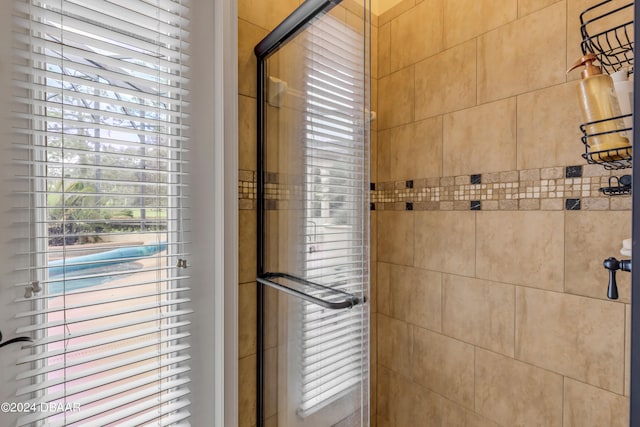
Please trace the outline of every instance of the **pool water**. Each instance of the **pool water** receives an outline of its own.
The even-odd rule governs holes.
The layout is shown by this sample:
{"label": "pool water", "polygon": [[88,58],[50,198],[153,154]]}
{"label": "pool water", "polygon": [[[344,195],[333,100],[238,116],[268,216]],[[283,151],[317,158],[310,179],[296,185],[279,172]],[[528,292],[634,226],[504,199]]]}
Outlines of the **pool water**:
{"label": "pool water", "polygon": [[[110,282],[116,279],[120,279],[134,274],[134,270],[142,269],[142,264],[137,262],[124,263],[111,265],[68,272],[64,278],[59,275],[51,275],[48,290],[49,295],[65,293]],[[84,276],[94,276],[92,277],[86,277],[74,279],[74,277],[81,277]],[[112,273],[125,272],[120,274],[114,274]]]}

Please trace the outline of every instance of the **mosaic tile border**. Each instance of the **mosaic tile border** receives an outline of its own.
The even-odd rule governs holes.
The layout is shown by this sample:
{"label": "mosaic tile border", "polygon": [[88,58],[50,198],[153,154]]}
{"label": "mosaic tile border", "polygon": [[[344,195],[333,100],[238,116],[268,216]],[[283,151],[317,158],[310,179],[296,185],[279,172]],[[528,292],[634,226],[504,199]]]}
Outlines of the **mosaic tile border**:
{"label": "mosaic tile border", "polygon": [[[631,199],[630,195],[612,196],[604,195],[599,188],[610,186],[621,175],[630,174],[630,170],[608,171],[598,165],[580,165],[574,166],[545,168],[442,177],[371,183],[370,192],[371,210],[490,210],[631,210]],[[295,177],[269,173],[265,180],[266,209],[289,209],[298,206],[302,193],[302,187]],[[256,209],[256,174],[252,171],[239,171],[239,209]]]}
{"label": "mosaic tile border", "polygon": [[[303,187],[298,177],[283,174],[267,173],[265,180],[265,208],[268,210],[300,209],[303,205],[301,201],[303,194]],[[256,209],[257,187],[256,172],[252,171],[240,170],[238,176],[238,185],[239,209],[243,210]]]}

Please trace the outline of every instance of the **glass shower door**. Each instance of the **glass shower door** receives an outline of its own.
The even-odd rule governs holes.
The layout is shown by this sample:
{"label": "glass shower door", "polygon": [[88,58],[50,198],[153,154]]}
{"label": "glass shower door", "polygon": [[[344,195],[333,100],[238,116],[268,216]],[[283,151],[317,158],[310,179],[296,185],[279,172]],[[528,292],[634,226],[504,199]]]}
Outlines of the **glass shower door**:
{"label": "glass shower door", "polygon": [[368,208],[369,177],[368,166],[368,24],[364,5],[359,15],[340,5],[327,12],[326,8],[311,18],[308,25],[267,57],[263,62],[262,142],[259,152],[259,230],[259,323],[259,345],[261,357],[258,368],[258,418],[264,425],[293,427],[368,426],[369,309],[367,299],[369,285]]}

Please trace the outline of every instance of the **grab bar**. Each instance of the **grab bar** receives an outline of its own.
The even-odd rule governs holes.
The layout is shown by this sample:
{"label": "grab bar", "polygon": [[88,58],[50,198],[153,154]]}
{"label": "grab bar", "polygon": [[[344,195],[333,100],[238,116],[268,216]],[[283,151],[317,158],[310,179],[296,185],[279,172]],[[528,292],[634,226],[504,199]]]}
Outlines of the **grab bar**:
{"label": "grab bar", "polygon": [[[259,283],[300,298],[326,308],[336,310],[340,309],[351,308],[363,302],[360,298],[346,292],[300,278],[286,273],[266,273],[256,278]],[[285,279],[306,286],[333,293],[334,294],[344,296],[343,300],[334,302],[325,300],[277,282],[272,280],[279,278]]]}

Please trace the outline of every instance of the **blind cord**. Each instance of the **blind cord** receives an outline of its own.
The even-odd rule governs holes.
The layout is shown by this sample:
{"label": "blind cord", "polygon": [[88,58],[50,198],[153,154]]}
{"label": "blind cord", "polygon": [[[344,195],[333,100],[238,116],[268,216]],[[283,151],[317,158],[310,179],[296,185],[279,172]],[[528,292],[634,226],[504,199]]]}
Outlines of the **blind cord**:
{"label": "blind cord", "polygon": [[33,339],[29,337],[17,337],[9,340],[5,342],[1,342],[3,337],[1,330],[0,332],[0,348],[13,343],[22,342],[33,342]]}

